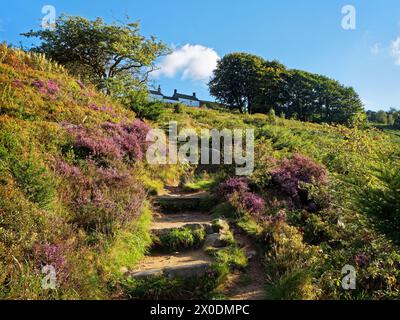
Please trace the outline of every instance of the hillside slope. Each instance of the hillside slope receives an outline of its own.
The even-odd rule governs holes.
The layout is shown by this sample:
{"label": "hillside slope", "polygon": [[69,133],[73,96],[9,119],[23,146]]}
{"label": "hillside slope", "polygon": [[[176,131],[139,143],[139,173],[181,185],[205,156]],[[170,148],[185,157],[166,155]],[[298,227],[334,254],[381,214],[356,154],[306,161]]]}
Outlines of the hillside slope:
{"label": "hillside slope", "polygon": [[[128,263],[133,264],[143,255],[150,241],[148,231],[151,215],[144,200],[146,195],[138,174],[145,146],[145,138],[150,126],[135,119],[135,115],[96,91],[94,87],[84,85],[79,81],[68,76],[63,68],[39,56],[0,46],[0,268],[0,298],[95,298],[111,296],[106,286],[120,272],[118,268]],[[52,272],[42,268],[47,265],[54,265],[57,282],[57,290],[42,290],[42,280]],[[52,286],[48,277],[44,285]]]}
{"label": "hillside slope", "polygon": [[[238,230],[258,244],[263,253],[267,297],[273,299],[331,299],[390,298],[397,297],[400,287],[399,222],[399,161],[400,149],[397,141],[381,131],[306,123],[272,116],[236,114],[231,112],[166,105],[157,121],[148,123],[135,119],[135,114],[89,86],[69,76],[63,68],[39,56],[0,46],[0,298],[37,299],[89,299],[126,297],[121,281],[127,267],[133,270],[151,246],[150,227],[152,216],[147,195],[161,193],[168,183],[195,190],[206,189],[221,201],[212,216],[228,218]],[[177,121],[179,128],[210,129],[254,128],[256,137],[255,169],[252,175],[243,179],[234,176],[232,166],[147,165],[144,156],[146,146],[145,137],[151,126],[167,129],[170,121]],[[357,290],[347,291],[341,287],[342,269],[346,264],[357,268]],[[55,268],[57,290],[42,289],[51,286],[51,270],[42,268],[50,265]],[[230,252],[219,255],[223,266],[229,270]],[[129,287],[127,291],[138,292],[135,288]]]}

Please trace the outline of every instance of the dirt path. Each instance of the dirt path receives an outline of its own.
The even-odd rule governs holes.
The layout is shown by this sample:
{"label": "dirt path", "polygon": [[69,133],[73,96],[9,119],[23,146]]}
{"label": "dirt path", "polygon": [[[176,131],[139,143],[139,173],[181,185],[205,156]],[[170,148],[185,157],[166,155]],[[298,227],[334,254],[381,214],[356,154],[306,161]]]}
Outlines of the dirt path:
{"label": "dirt path", "polygon": [[[237,243],[246,250],[246,254],[249,261],[246,270],[242,271],[237,271],[229,275],[219,290],[228,300],[262,300],[264,297],[264,274],[262,258],[259,250],[252,240],[246,235],[232,225],[230,229],[234,232],[234,236]],[[151,272],[168,268],[196,268],[196,265],[207,264],[211,265],[212,261],[211,257],[204,251],[204,247],[199,249],[172,253],[164,253],[154,252],[144,258],[132,271],[135,273]],[[170,212],[160,213],[155,216],[152,226],[152,231],[157,233],[165,229],[165,231],[175,228],[180,228],[186,225],[198,224],[203,225],[212,223],[212,218],[209,214],[195,211],[196,210],[201,211],[202,208],[194,208],[194,210],[188,210],[181,212]],[[193,199],[193,201],[204,195],[204,192],[188,193],[181,192],[178,188],[169,188],[166,193],[158,198],[164,200],[177,200],[187,201]]]}
{"label": "dirt path", "polygon": [[154,230],[173,228],[180,228],[188,224],[194,224],[211,223],[211,217],[204,213],[200,213],[194,212],[192,213],[180,213],[167,215],[161,214],[157,217],[155,217],[152,227],[153,231]]}
{"label": "dirt path", "polygon": [[235,240],[245,248],[249,261],[246,270],[241,272],[239,271],[229,275],[224,285],[223,292],[229,300],[264,300],[264,295],[265,285],[264,281],[265,275],[263,268],[263,261],[258,248],[248,237],[235,230]]}
{"label": "dirt path", "polygon": [[[181,252],[167,253],[153,252],[142,260],[132,271],[137,272],[174,267],[180,267],[194,265],[204,263],[211,263],[211,257],[205,252],[203,248]],[[197,224],[212,224],[212,218],[209,214],[200,212],[192,212],[184,211],[186,212],[168,213],[170,214],[158,213],[155,217],[151,229],[154,232],[160,231],[166,229],[180,228],[186,225]],[[195,198],[204,194],[199,192],[193,193],[179,193],[179,188],[169,188],[167,193],[157,198],[168,199],[190,199],[191,197]]]}

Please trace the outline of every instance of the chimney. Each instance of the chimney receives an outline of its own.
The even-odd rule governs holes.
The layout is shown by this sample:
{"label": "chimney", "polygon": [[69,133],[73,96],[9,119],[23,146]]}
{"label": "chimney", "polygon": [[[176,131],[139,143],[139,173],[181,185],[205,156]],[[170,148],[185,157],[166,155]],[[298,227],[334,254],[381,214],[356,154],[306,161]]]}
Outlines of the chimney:
{"label": "chimney", "polygon": [[174,89],[174,95],[178,94],[177,93],[177,89]]}
{"label": "chimney", "polygon": [[158,93],[161,93],[161,86],[159,84],[158,89]]}
{"label": "chimney", "polygon": [[197,93],[193,92],[193,97],[196,98],[196,94]]}

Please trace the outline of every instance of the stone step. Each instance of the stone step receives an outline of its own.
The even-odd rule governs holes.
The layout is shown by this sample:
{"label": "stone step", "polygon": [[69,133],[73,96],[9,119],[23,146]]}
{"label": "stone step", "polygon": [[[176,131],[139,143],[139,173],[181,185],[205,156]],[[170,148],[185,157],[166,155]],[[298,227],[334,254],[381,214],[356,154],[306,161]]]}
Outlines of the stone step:
{"label": "stone step", "polygon": [[187,211],[202,212],[209,212],[211,208],[215,205],[216,199],[208,193],[204,192],[198,192],[200,193],[182,194],[171,194],[160,196],[154,197],[154,202],[160,207],[164,214],[170,214],[179,213]]}
{"label": "stone step", "polygon": [[126,274],[134,279],[141,279],[162,276],[167,276],[172,277],[176,275],[187,274],[193,274],[200,275],[204,273],[204,270],[211,268],[212,262],[211,256],[201,249],[182,252],[166,253],[156,253],[145,257],[133,270],[126,272]]}
{"label": "stone step", "polygon": [[175,230],[188,229],[195,230],[204,229],[206,233],[207,234],[211,234],[215,232],[212,223],[180,223],[182,224],[177,224],[169,227],[165,226],[166,227],[160,227],[162,226],[152,228],[151,233],[156,236],[160,236],[165,235]]}
{"label": "stone step", "polygon": [[153,230],[164,229],[181,228],[188,224],[193,224],[208,225],[212,223],[212,217],[204,213],[198,212],[186,212],[182,213],[179,213],[167,215],[161,215],[155,218],[152,227]]}
{"label": "stone step", "polygon": [[133,273],[129,273],[127,276],[135,280],[142,280],[154,278],[163,276],[169,279],[179,278],[184,279],[195,278],[199,278],[208,275],[212,270],[212,264],[208,262],[199,263],[187,265],[180,265],[171,267],[167,267],[162,269],[152,269]]}

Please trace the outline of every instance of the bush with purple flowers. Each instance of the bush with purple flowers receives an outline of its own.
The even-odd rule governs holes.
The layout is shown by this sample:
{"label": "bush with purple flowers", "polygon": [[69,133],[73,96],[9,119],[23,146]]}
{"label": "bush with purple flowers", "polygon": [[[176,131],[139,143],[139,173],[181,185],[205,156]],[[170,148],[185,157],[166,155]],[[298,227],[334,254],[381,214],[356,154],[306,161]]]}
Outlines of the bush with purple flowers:
{"label": "bush with purple flowers", "polygon": [[232,177],[221,183],[220,184],[218,188],[218,193],[222,196],[224,196],[227,200],[232,194],[237,193],[244,193],[248,191],[249,189],[248,182],[246,178],[238,177]]}
{"label": "bush with purple flowers", "polygon": [[74,213],[73,221],[80,227],[90,233],[95,232],[93,231],[111,235],[119,228],[134,219],[140,213],[145,196],[144,190],[141,184],[127,171],[120,169],[110,167],[106,168],[97,166],[96,162],[92,160],[87,160],[85,167],[82,169],[59,159],[56,163],[55,167],[59,174],[63,176],[69,183],[68,191],[62,194],[65,202],[69,205]]}
{"label": "bush with purple flowers", "polygon": [[105,160],[114,160],[118,161],[125,160],[129,161],[142,160],[147,146],[146,137],[150,127],[139,120],[129,123],[114,123],[108,122],[97,128],[89,129],[82,126],[75,126],[65,125],[68,131],[73,137],[74,140],[72,144],[77,154],[81,157],[86,157]]}
{"label": "bush with purple flowers", "polygon": [[300,154],[296,154],[290,159],[284,160],[279,166],[271,171],[272,182],[276,185],[288,196],[294,201],[297,202],[300,200],[307,201],[307,191],[301,188],[302,183],[317,185],[324,185],[328,182],[326,169],[309,158]]}
{"label": "bush with purple flowers", "polygon": [[57,282],[57,285],[62,285],[67,279],[71,271],[71,267],[68,263],[65,256],[67,249],[63,246],[58,244],[40,243],[36,243],[33,247],[33,253],[36,263],[37,272],[40,273],[42,268],[47,265],[51,266],[55,269]]}
{"label": "bush with purple flowers", "polygon": [[241,195],[241,201],[246,211],[252,214],[258,214],[262,212],[265,208],[265,203],[264,199],[257,195],[257,194],[249,192],[245,192],[245,193]]}
{"label": "bush with purple flowers", "polygon": [[32,82],[32,86],[37,88],[40,93],[43,94],[47,95],[51,98],[53,98],[58,94],[60,90],[59,86],[56,82],[52,80],[48,80],[47,83],[44,81],[39,79]]}

